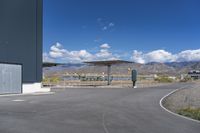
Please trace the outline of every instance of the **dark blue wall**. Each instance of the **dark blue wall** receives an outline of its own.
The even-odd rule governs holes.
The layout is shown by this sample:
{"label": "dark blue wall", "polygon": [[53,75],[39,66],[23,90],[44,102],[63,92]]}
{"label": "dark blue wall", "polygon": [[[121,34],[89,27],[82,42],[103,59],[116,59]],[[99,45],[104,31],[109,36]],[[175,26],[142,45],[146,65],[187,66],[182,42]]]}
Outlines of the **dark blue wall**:
{"label": "dark blue wall", "polygon": [[23,83],[36,82],[41,82],[42,76],[42,0],[0,0],[0,62],[19,63],[23,64]]}

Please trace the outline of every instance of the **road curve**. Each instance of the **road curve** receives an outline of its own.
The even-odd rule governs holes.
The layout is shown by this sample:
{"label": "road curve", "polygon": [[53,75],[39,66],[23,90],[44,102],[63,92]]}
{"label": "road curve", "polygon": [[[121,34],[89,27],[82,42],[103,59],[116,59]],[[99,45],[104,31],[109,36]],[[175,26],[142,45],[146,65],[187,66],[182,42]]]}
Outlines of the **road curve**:
{"label": "road curve", "polygon": [[50,95],[32,95],[4,97],[0,97],[0,133],[199,133],[200,129],[200,124],[171,114],[162,109],[159,104],[161,98],[168,93],[176,89],[184,86],[184,84],[177,84],[168,86],[151,88],[139,88],[135,89],[129,88],[120,89],[114,88],[76,88],[63,90]]}

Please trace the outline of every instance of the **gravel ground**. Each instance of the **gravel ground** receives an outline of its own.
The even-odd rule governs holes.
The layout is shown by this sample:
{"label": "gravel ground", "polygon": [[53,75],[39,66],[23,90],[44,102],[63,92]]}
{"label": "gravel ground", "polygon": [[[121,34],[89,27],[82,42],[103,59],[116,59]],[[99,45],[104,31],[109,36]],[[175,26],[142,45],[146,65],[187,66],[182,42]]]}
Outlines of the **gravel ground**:
{"label": "gravel ground", "polygon": [[185,87],[185,88],[178,91],[174,93],[165,99],[163,104],[164,104],[165,107],[174,112],[176,112],[178,110],[190,107],[191,108],[200,108],[200,81],[195,81],[197,82],[193,82],[193,84]]}

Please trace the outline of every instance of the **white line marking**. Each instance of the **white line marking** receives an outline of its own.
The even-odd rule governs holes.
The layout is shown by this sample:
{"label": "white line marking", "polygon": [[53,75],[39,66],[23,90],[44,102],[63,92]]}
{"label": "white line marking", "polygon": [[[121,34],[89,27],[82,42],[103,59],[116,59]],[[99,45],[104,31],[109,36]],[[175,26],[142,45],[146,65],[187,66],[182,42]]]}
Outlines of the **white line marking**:
{"label": "white line marking", "polygon": [[102,123],[105,133],[109,133],[109,132],[106,126],[105,121],[105,111],[102,116]]}
{"label": "white line marking", "polygon": [[18,99],[13,100],[11,101],[18,102],[22,102],[26,100]]}
{"label": "white line marking", "polygon": [[171,111],[164,107],[162,103],[163,103],[163,100],[172,94],[178,91],[187,87],[190,87],[188,86],[184,86],[186,87],[182,87],[173,91],[169,93],[163,97],[161,99],[159,103],[162,109],[163,109],[169,113],[182,118],[195,122],[200,123],[200,121],[194,119],[181,115],[175,113]]}

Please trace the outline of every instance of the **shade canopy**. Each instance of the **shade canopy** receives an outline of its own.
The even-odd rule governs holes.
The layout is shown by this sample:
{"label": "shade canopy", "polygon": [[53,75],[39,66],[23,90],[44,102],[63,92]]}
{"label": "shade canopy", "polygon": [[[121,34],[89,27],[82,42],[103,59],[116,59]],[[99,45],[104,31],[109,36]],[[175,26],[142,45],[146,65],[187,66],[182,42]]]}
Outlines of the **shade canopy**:
{"label": "shade canopy", "polygon": [[110,60],[106,61],[95,61],[83,62],[85,63],[94,65],[99,66],[107,66],[107,70],[108,80],[107,85],[110,85],[111,83],[110,77],[111,71],[111,66],[117,64],[129,63],[133,63],[133,62],[121,60]]}
{"label": "shade canopy", "polygon": [[121,60],[110,60],[106,61],[93,61],[83,62],[89,64],[103,66],[101,65],[105,66],[108,66],[118,64],[129,63],[133,63],[133,62]]}

